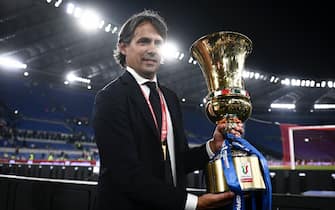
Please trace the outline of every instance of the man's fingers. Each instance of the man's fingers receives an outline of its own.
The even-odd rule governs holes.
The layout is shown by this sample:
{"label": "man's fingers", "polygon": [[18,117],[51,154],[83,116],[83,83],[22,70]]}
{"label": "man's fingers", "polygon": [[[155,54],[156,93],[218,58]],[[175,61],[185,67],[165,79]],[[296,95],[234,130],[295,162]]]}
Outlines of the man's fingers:
{"label": "man's fingers", "polygon": [[[237,133],[241,134],[244,133],[243,124],[238,124],[236,125],[227,131],[228,132],[233,133],[233,134]],[[217,127],[218,130],[222,132],[225,131],[225,130],[227,126],[226,124],[218,124]]]}
{"label": "man's fingers", "polygon": [[244,133],[244,126],[242,122],[242,121],[237,118],[233,118],[232,120],[228,120],[228,123],[225,118],[218,122],[218,123],[216,127],[216,132],[220,132],[222,134],[226,133],[230,133],[238,137],[241,137]]}
{"label": "man's fingers", "polygon": [[232,129],[232,133],[235,135],[240,135],[240,136],[244,133],[244,129],[243,126],[239,126],[241,125],[237,126],[236,127]]}
{"label": "man's fingers", "polygon": [[197,208],[195,209],[200,210],[211,209],[215,208],[222,207],[232,202],[232,201],[234,197],[234,193],[232,192],[223,192],[225,193],[220,193],[216,194],[212,193],[208,193],[203,195],[198,198]]}
{"label": "man's fingers", "polygon": [[233,192],[229,191],[229,192],[214,194],[213,195],[215,199],[219,201],[222,200],[231,199],[233,198],[235,194]]}
{"label": "man's fingers", "polygon": [[236,117],[232,119],[234,120],[233,121],[236,123],[242,123],[242,121]]}
{"label": "man's fingers", "polygon": [[233,129],[229,132],[232,134],[236,136],[241,137],[242,133],[243,132]]}
{"label": "man's fingers", "polygon": [[216,127],[217,131],[222,132],[224,131],[226,127],[226,123],[219,123]]}
{"label": "man's fingers", "polygon": [[214,201],[213,204],[215,207],[219,207],[224,206],[232,202],[232,198],[233,199],[235,194],[232,192],[224,192],[226,193],[212,194],[215,196],[213,197]]}

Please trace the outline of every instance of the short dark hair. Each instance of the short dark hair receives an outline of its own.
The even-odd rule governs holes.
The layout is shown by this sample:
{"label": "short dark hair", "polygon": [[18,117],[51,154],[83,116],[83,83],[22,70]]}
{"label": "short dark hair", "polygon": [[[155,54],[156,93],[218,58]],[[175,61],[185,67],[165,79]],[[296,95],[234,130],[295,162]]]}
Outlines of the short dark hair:
{"label": "short dark hair", "polygon": [[148,22],[152,24],[158,32],[161,37],[165,40],[167,36],[167,29],[168,31],[167,25],[164,20],[157,12],[150,10],[143,10],[145,11],[132,15],[123,25],[119,33],[118,40],[116,47],[116,49],[114,52],[114,57],[116,61],[121,67],[125,67],[126,66],[125,59],[125,55],[122,54],[119,49],[118,46],[119,43],[124,43],[129,44],[131,41],[134,35],[135,29],[136,31],[137,26],[144,22]]}

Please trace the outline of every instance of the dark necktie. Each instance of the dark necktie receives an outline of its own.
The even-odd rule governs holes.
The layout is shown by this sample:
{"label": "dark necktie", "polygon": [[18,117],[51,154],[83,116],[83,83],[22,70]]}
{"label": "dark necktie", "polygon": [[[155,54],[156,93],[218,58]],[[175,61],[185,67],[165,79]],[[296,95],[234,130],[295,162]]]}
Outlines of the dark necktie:
{"label": "dark necktie", "polygon": [[150,92],[149,99],[152,107],[155,114],[156,119],[158,127],[157,129],[158,131],[159,137],[161,134],[162,116],[162,113],[160,101],[160,97],[157,90],[156,83],[154,82],[146,82],[145,85],[146,85],[150,88]]}
{"label": "dark necktie", "polygon": [[[160,99],[159,92],[158,94],[156,83],[154,82],[146,82],[145,85],[147,85],[150,89],[149,101],[150,101],[152,107],[155,114],[156,119],[158,126],[157,131],[158,129],[159,136],[161,136],[162,117],[162,113]],[[167,144],[167,140],[165,138],[164,142],[160,142],[166,146],[166,160],[164,161],[165,173],[165,180],[167,184],[172,185],[173,185],[173,180],[169,152]]]}

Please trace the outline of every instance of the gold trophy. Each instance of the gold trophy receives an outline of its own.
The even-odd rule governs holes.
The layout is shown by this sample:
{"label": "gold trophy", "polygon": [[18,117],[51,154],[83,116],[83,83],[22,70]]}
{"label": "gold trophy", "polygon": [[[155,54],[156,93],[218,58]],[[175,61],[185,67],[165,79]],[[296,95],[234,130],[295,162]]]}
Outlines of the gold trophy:
{"label": "gold trophy", "polygon": [[[216,124],[222,120],[226,120],[228,130],[234,126],[233,118],[237,118],[244,122],[251,116],[252,107],[249,95],[245,88],[244,81],[242,76],[246,57],[251,53],[252,47],[252,43],[250,39],[244,35],[234,32],[228,32],[224,31],[207,35],[194,42],[191,47],[191,52],[192,56],[199,64],[206,81],[209,93],[206,98],[206,104],[205,108],[208,119]],[[243,150],[232,150],[232,157],[236,172],[242,191],[247,191],[262,190],[266,189],[263,178],[258,157],[254,155],[249,155],[244,151]],[[214,193],[224,192],[229,190],[224,173],[221,159],[214,159],[209,162],[207,168],[207,187],[209,192]]]}

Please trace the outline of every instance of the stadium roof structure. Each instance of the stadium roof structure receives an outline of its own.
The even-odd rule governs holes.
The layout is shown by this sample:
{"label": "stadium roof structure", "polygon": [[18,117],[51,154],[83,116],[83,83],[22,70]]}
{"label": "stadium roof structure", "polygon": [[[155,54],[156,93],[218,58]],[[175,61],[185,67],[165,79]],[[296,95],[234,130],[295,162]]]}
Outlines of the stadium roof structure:
{"label": "stadium roof structure", "polygon": [[[46,0],[1,0],[0,5],[0,57],[8,57],[17,59],[26,65],[26,75],[35,80],[41,80],[64,85],[67,73],[73,72],[82,77],[90,80],[90,91],[96,91],[122,73],[113,59],[113,53],[117,39],[117,33],[123,21],[131,15],[144,9],[152,9],[157,11],[165,18],[169,25],[169,39],[177,40],[180,45],[177,59],[164,63],[159,73],[160,82],[175,91],[185,105],[202,107],[203,99],[208,93],[204,78],[198,65],[190,61],[189,48],[193,41],[206,34],[222,30],[235,31],[245,34],[253,41],[254,46],[253,51],[246,61],[246,72],[245,76],[246,86],[251,95],[253,108],[253,117],[270,121],[275,120],[274,115],[284,120],[295,116],[307,122],[334,123],[335,119],[331,114],[335,109],[318,109],[314,104],[325,104],[335,108],[335,76],[333,76],[334,43],[330,31],[331,15],[330,6],[319,7],[315,5],[310,10],[307,6],[293,5],[291,1],[283,1],[276,3],[238,1],[234,3],[221,3],[224,1],[211,1],[207,3],[192,1],[182,1],[173,5],[170,1],[88,1]],[[99,23],[95,29],[90,31],[82,29],[78,23],[86,7],[99,12],[99,16],[91,16],[92,19],[99,17]],[[279,111],[272,104],[294,104],[294,107]],[[0,76],[11,74],[0,64]],[[81,20],[83,24],[88,23],[91,19]],[[87,84],[77,83],[85,88]],[[315,10],[319,15],[315,16]]]}

